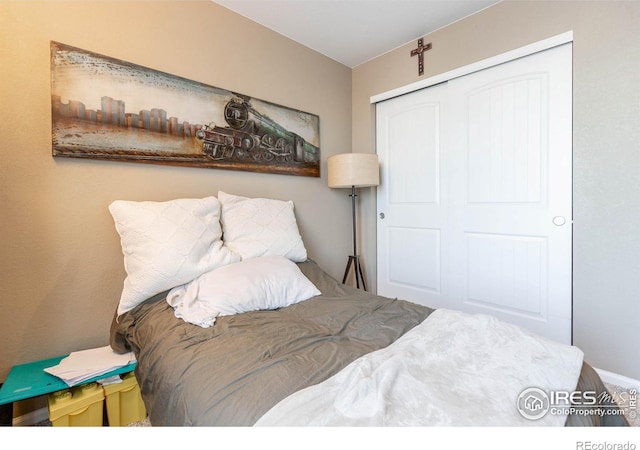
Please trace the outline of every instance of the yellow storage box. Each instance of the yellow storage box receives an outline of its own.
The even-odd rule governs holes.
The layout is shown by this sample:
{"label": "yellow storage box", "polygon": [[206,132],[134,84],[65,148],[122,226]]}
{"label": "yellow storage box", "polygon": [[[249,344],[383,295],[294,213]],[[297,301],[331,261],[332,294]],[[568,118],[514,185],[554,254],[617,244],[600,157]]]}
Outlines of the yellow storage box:
{"label": "yellow storage box", "polygon": [[122,383],[112,384],[103,386],[106,404],[107,415],[109,426],[125,426],[131,423],[144,420],[146,417],[146,409],[142,399],[140,389],[133,371],[122,376]]}
{"label": "yellow storage box", "polygon": [[49,419],[53,426],[103,426],[104,394],[103,390],[96,382],[56,392],[48,395],[48,401]]}

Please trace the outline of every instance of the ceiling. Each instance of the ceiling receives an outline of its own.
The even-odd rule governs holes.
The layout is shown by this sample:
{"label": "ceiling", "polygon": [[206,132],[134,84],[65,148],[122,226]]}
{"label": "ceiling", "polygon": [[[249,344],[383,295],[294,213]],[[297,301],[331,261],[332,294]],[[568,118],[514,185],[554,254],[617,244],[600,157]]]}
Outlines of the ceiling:
{"label": "ceiling", "polygon": [[229,9],[347,66],[352,68],[436,30],[499,2],[501,0],[211,0]]}

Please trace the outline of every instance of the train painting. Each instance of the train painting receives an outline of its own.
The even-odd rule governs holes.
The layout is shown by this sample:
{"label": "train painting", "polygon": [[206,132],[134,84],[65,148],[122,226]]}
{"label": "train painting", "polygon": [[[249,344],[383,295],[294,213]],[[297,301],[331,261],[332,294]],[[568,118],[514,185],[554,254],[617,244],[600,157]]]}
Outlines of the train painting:
{"label": "train painting", "polygon": [[320,177],[320,127],[317,115],[144,67],[60,43],[51,41],[51,81],[52,153],[54,157],[70,157],[248,171],[316,177]]}
{"label": "train painting", "polygon": [[196,137],[202,141],[203,153],[215,160],[229,160],[234,159],[270,162],[274,160],[279,163],[304,162],[312,162],[319,153],[319,149],[308,143],[301,137],[295,133],[289,131],[265,115],[255,110],[252,106],[249,98],[237,96],[228,101],[224,108],[224,116],[227,126],[219,127],[212,123],[204,126],[196,132]]}

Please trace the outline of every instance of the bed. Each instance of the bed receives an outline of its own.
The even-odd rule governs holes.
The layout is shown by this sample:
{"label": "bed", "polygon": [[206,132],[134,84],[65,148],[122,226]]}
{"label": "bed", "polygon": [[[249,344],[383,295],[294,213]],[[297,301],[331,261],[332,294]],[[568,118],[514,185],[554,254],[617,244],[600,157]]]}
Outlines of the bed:
{"label": "bed", "polygon": [[[519,397],[503,395],[501,401],[484,401],[495,396],[485,382],[491,378],[503,392],[510,382],[518,391],[533,386],[597,393],[599,408],[616,408],[599,377],[576,349],[543,341],[534,344],[554,357],[558,349],[567,352],[567,367],[572,366],[573,373],[563,376],[562,386],[546,385],[554,380],[540,368],[527,368],[528,361],[536,358],[512,343],[519,339],[529,343],[534,337],[527,332],[501,340],[494,337],[517,327],[488,321],[503,328],[494,336],[481,329],[455,344],[455,338],[467,335],[465,320],[475,317],[437,310],[403,300],[382,297],[337,282],[306,255],[289,202],[231,196],[220,191],[218,198],[194,199],[167,202],[117,202],[110,206],[122,243],[128,277],[111,328],[110,344],[116,352],[133,351],[138,361],[136,375],[152,426],[425,425],[549,425],[544,421],[518,414]],[[590,414],[580,406],[554,418],[552,423],[570,426],[626,426],[623,416]],[[418,399],[408,417],[402,410],[407,401],[399,397],[394,418],[389,420],[389,396],[375,392],[384,384],[392,395],[399,389]],[[265,230],[265,205],[285,212],[286,220],[277,219],[277,231],[263,242]],[[204,251],[208,265],[194,256],[195,242],[207,241]],[[195,211],[205,219],[206,226],[185,224],[185,213],[192,221]],[[417,370],[415,390],[408,389],[403,377]],[[504,422],[496,421],[499,414],[486,414],[494,405],[510,416]],[[429,354],[428,367],[406,366]],[[489,368],[487,352],[495,352],[501,362]],[[408,348],[398,366],[388,362],[399,358],[398,344]],[[483,372],[486,376],[480,389],[473,383]],[[511,352],[508,360],[494,348]],[[465,393],[459,380],[472,384]],[[372,386],[363,384],[375,379],[374,373],[381,376]],[[435,318],[452,317],[449,322],[438,322]],[[241,209],[235,222],[233,207]],[[456,405],[455,398],[464,397],[462,405]],[[325,398],[328,406],[317,412]],[[211,237],[201,230],[213,228]],[[304,422],[287,420],[304,416]],[[184,239],[184,233],[193,234],[193,239]],[[209,262],[212,248],[217,257]],[[307,405],[315,407],[298,414]],[[454,389],[449,397],[440,394]],[[484,340],[485,347],[473,347]],[[376,417],[366,417],[378,409]],[[349,371],[360,374],[354,379]],[[429,391],[421,397],[414,394]]]}

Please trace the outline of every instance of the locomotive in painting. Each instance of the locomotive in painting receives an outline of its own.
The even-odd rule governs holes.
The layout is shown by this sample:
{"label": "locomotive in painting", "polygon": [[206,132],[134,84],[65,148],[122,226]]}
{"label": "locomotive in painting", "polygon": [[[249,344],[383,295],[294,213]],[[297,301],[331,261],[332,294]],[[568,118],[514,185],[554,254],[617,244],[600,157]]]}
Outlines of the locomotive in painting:
{"label": "locomotive in painting", "polygon": [[224,109],[224,118],[229,127],[220,127],[214,124],[205,125],[197,131],[196,137],[203,141],[203,152],[208,156],[216,160],[229,159],[242,160],[251,159],[257,162],[263,161],[269,162],[274,160],[278,162],[305,162],[305,139],[287,130],[268,117],[255,110],[247,99],[236,97],[228,101]]}

